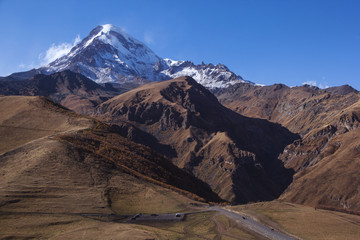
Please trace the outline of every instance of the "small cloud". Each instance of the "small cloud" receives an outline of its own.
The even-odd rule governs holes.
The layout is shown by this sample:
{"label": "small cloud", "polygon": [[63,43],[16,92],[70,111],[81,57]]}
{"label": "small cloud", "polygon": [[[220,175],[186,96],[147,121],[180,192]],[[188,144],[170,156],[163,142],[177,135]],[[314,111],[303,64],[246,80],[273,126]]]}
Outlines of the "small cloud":
{"label": "small cloud", "polygon": [[80,35],[77,35],[73,42],[74,43],[66,43],[66,42],[56,45],[57,44],[52,44],[50,48],[44,53],[39,54],[39,58],[41,62],[40,64],[42,65],[46,65],[55,60],[69,53],[72,48],[80,42]]}
{"label": "small cloud", "polygon": [[303,82],[302,85],[308,85],[313,86],[317,86],[317,85],[316,81],[305,81],[307,82]]}
{"label": "small cloud", "polygon": [[146,44],[153,44],[154,42],[154,41],[153,37],[151,33],[145,33],[144,36],[144,40]]}
{"label": "small cloud", "polygon": [[325,78],[327,77],[322,77],[323,82],[319,83],[319,84],[315,81],[307,81],[302,83],[302,85],[308,85],[318,87],[322,89],[329,88],[329,86],[327,82],[323,80],[327,79]]}
{"label": "small cloud", "polygon": [[73,45],[74,46],[78,44],[79,42],[80,44],[81,39],[79,33],[74,40]]}
{"label": "small cloud", "polygon": [[319,87],[323,89],[329,88],[329,84],[326,82],[326,78],[324,75],[322,78],[322,83],[319,84]]}
{"label": "small cloud", "polygon": [[324,89],[329,88],[329,85],[325,82],[326,83],[321,83],[319,84],[319,88]]}

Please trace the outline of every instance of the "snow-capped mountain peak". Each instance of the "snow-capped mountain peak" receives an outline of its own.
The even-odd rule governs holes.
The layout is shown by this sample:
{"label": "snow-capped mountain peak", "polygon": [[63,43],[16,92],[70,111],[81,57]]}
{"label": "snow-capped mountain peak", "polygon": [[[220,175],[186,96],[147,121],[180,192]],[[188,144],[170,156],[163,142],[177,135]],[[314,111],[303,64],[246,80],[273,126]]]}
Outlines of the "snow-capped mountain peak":
{"label": "snow-capped mountain peak", "polygon": [[166,66],[159,70],[161,74],[170,78],[175,78],[183,76],[189,76],[193,78],[198,82],[204,86],[208,88],[224,88],[240,82],[249,82],[244,80],[243,80],[241,76],[237,75],[229,70],[225,65],[221,64],[214,65],[212,64],[204,64],[204,63],[197,65],[189,61],[176,61],[169,59],[163,59]]}
{"label": "snow-capped mountain peak", "polygon": [[119,28],[113,25],[109,24],[104,24],[106,25],[101,25],[97,34],[93,36],[85,43],[85,47],[91,44],[95,38],[98,38],[104,41],[110,40],[109,39],[109,34],[112,30],[112,32],[116,32],[120,34],[126,38],[128,40],[129,40],[129,36],[126,32]]}
{"label": "snow-capped mountain peak", "polygon": [[163,59],[157,56],[153,51],[140,41],[133,38],[122,29],[110,24],[106,24],[95,27],[79,44],[72,48],[68,54],[39,69],[41,72],[50,74],[68,69],[72,71],[80,73],[93,80],[99,83],[112,82],[117,82],[121,83],[138,81],[143,82],[146,80],[155,81],[160,81],[182,76],[191,76],[201,84],[209,88],[224,87],[240,82],[245,82],[242,78],[232,72],[225,66],[221,64],[216,65],[210,64],[204,64],[196,65],[189,61],[177,61],[166,58]]}
{"label": "snow-capped mountain peak", "polygon": [[165,58],[163,59],[167,66],[168,65],[169,67],[174,66],[178,66],[184,63],[186,61],[177,61],[167,58]]}
{"label": "snow-capped mountain peak", "polygon": [[154,81],[153,71],[155,64],[161,60],[152,50],[139,41],[133,38],[121,29],[110,24],[106,24],[97,27],[91,31],[89,35],[85,38],[66,55],[54,61],[44,68],[46,72],[52,73],[68,69],[81,73],[99,83],[110,82],[120,82],[133,81],[134,77],[138,77]]}

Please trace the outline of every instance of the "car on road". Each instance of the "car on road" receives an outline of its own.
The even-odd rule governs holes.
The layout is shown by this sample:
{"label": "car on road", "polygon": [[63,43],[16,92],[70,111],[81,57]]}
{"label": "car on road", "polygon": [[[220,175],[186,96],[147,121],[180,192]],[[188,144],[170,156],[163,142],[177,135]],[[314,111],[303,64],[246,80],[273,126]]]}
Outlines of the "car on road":
{"label": "car on road", "polygon": [[131,218],[131,221],[134,221],[141,216],[142,216],[142,213],[139,213],[137,214]]}

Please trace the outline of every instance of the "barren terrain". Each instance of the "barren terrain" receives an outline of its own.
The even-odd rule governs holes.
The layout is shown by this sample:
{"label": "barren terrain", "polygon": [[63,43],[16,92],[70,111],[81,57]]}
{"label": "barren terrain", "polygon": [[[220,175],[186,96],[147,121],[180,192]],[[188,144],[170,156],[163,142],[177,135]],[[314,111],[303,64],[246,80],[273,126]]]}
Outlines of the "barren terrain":
{"label": "barren terrain", "polygon": [[240,84],[215,92],[219,99],[224,105],[238,112],[247,116],[264,118],[281,124],[293,132],[299,134],[302,138],[287,146],[279,157],[284,163],[285,167],[296,171],[292,183],[279,198],[287,201],[314,206],[319,204],[337,209],[360,210],[360,194],[358,186],[360,185],[360,176],[357,172],[360,167],[360,141],[359,137],[360,115],[360,97],[359,92],[349,86],[336,87],[323,90],[315,87],[307,86],[289,88],[284,85],[278,84],[263,87],[246,84]]}

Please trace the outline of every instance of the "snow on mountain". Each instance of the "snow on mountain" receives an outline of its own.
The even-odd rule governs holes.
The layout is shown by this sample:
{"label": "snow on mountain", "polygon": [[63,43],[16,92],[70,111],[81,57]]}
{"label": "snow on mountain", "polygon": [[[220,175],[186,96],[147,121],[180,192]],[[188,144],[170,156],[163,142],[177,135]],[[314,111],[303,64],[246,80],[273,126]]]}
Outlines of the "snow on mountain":
{"label": "snow on mountain", "polygon": [[226,87],[241,82],[245,82],[241,77],[233,73],[225,66],[221,64],[216,65],[210,64],[206,64],[196,65],[189,61],[175,61],[167,58],[163,59],[159,57],[150,49],[146,45],[135,39],[119,28],[110,24],[99,26],[92,30],[89,35],[85,38],[66,55],[39,69],[42,73],[49,74],[67,69],[82,74],[98,83],[114,82],[121,83],[133,82],[140,83],[146,82],[147,80],[156,81],[166,80],[182,76],[191,76],[201,84],[209,88],[219,88]]}
{"label": "snow on mountain", "polygon": [[168,66],[169,67],[159,72],[162,74],[171,78],[174,78],[184,76],[189,76],[195,79],[199,83],[209,88],[222,88],[227,87],[240,82],[249,82],[244,80],[243,80],[241,76],[235,74],[228,69],[225,65],[219,64],[218,65],[208,64],[195,65],[195,64],[189,61],[176,61],[168,59],[163,59]]}
{"label": "snow on mountain", "polygon": [[56,60],[43,68],[41,69],[49,73],[61,71],[65,69],[69,69],[75,72],[78,72],[94,80],[99,83],[110,82],[124,82],[134,80],[130,77],[139,77],[152,81],[156,80],[153,75],[153,67],[161,59],[147,47],[143,44],[130,36],[120,29],[110,24],[106,24],[95,28],[90,34],[77,45],[66,55]]}

